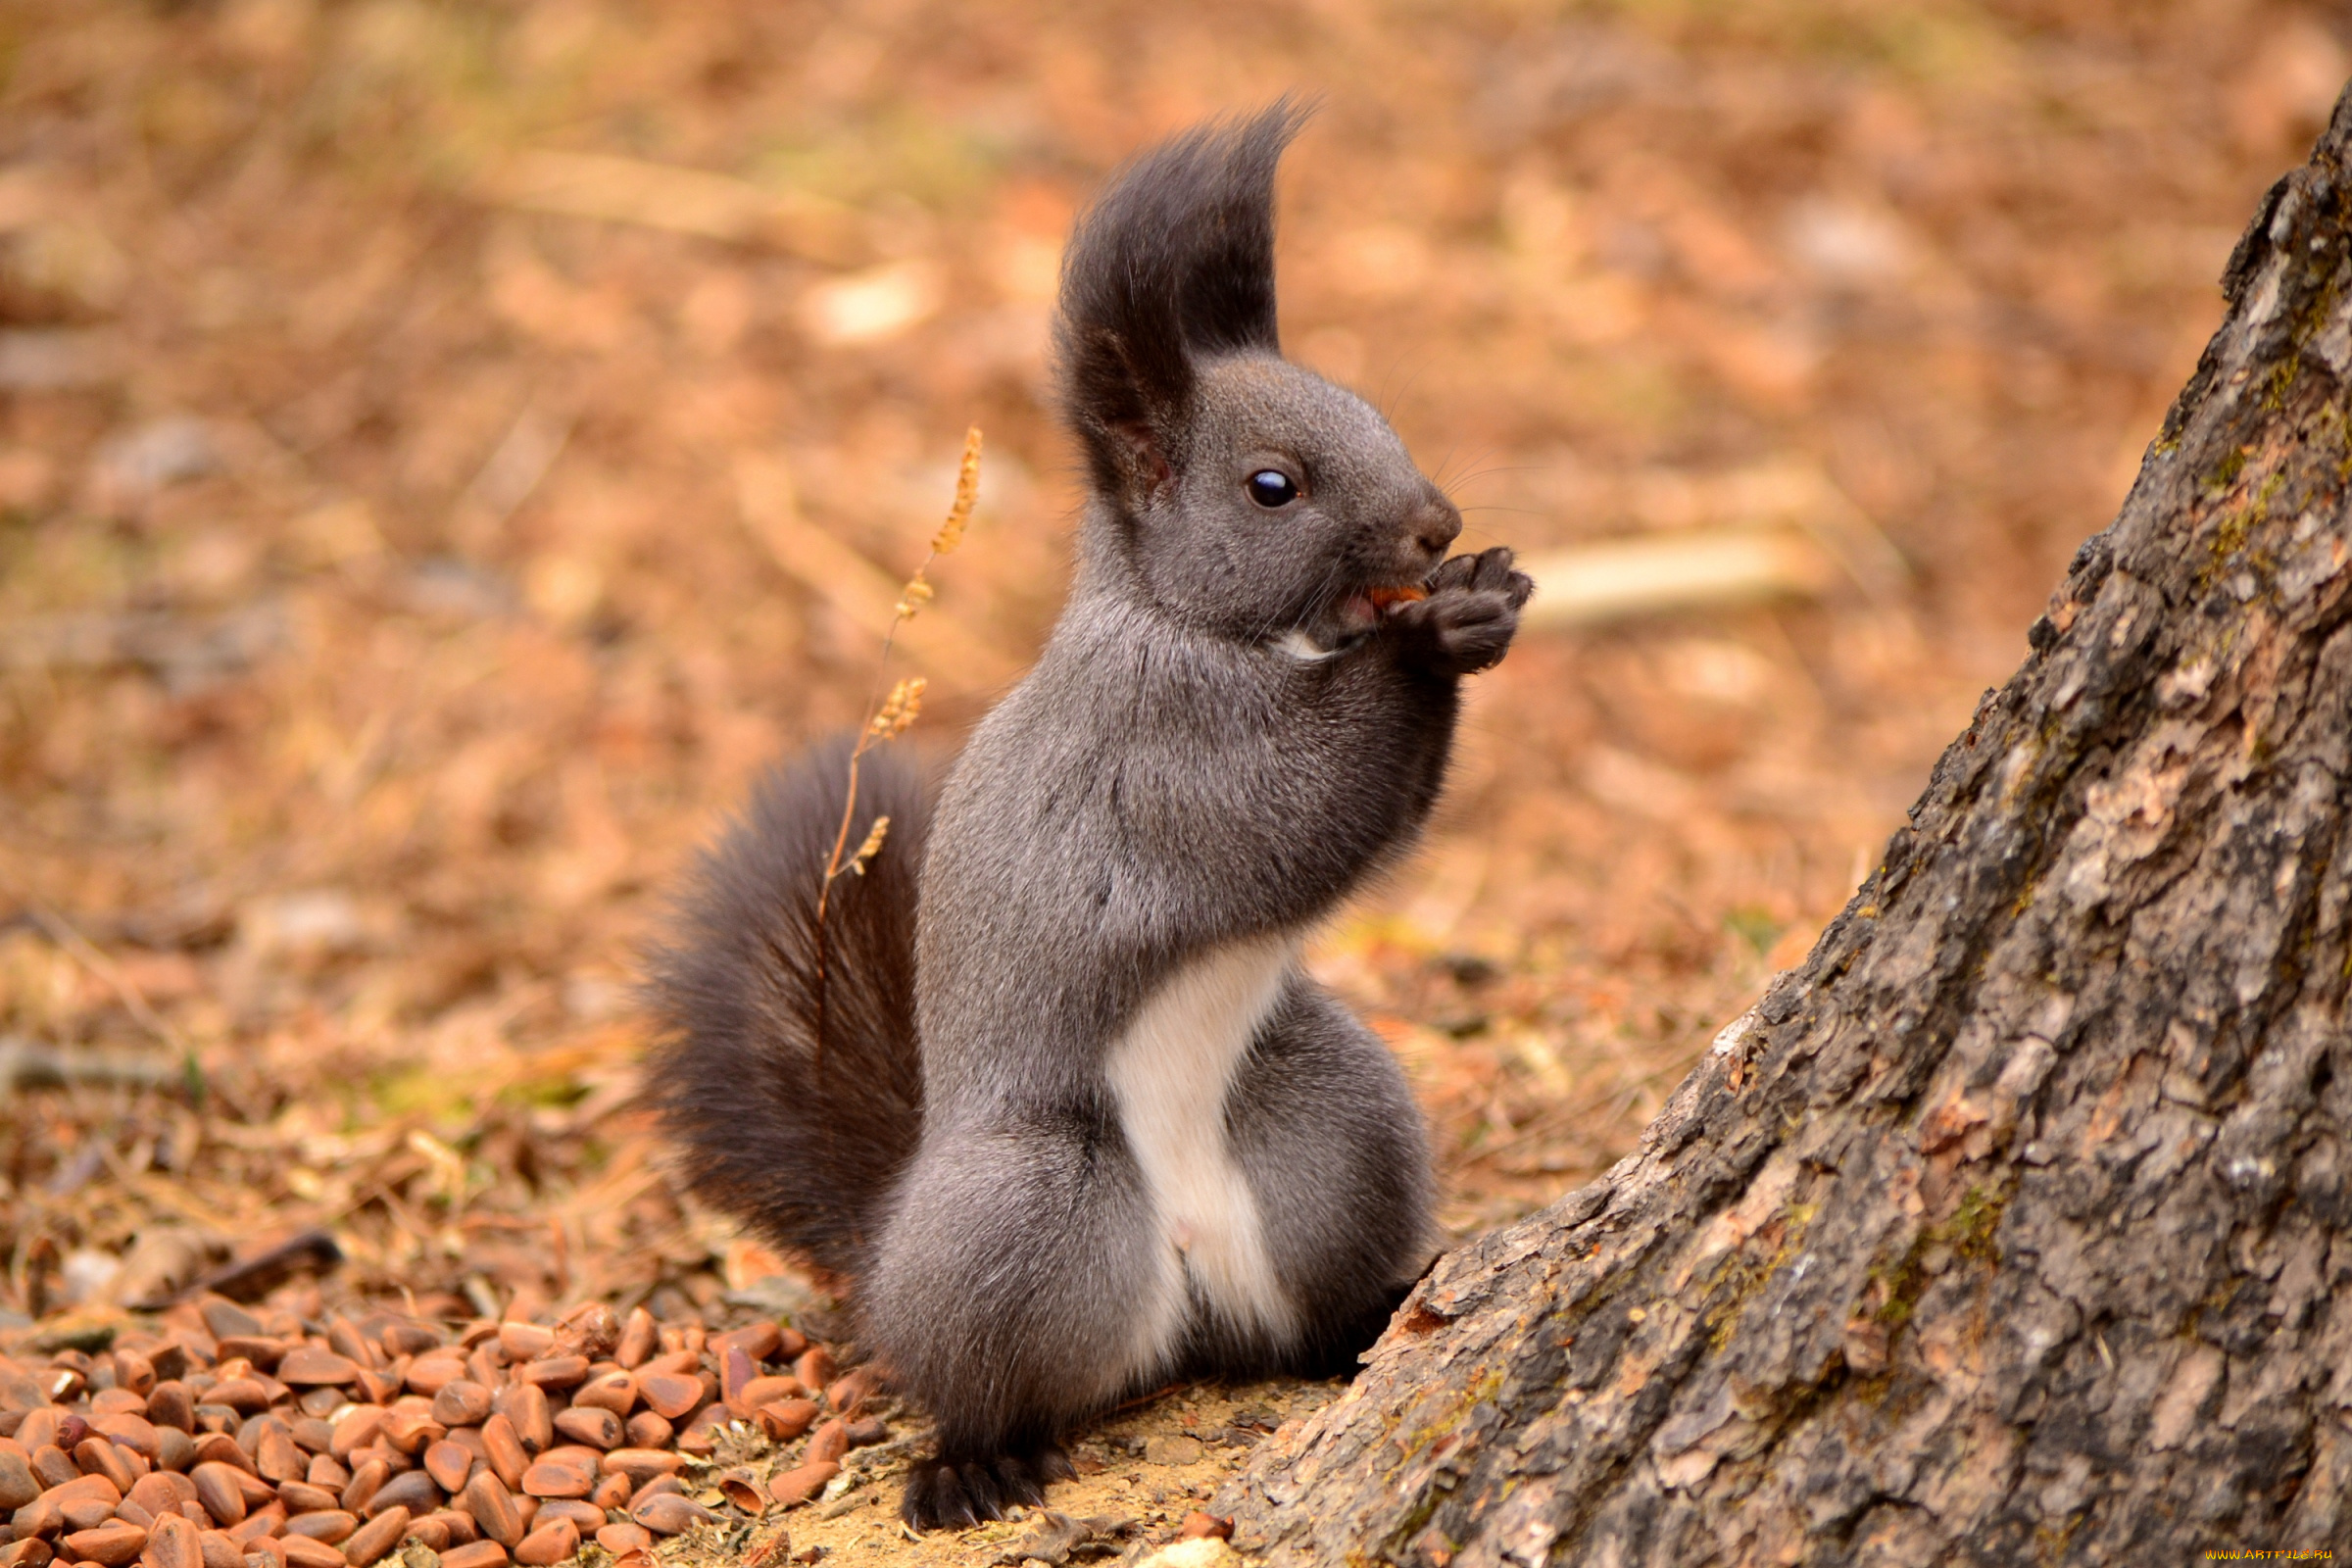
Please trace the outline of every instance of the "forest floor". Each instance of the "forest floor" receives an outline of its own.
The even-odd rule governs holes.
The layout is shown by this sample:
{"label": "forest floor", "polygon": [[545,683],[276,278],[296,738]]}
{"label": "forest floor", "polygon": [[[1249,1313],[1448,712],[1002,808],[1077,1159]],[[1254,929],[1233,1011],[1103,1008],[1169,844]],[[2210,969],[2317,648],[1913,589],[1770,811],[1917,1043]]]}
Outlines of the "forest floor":
{"label": "forest floor", "polygon": [[[2221,308],[2216,283],[2239,224],[2320,126],[2352,61],[2327,11],[2260,0],[1608,4],[1103,6],[759,3],[0,0],[0,1346],[60,1319],[96,1320],[303,1232],[330,1233],[343,1262],[272,1298],[299,1316],[365,1299],[453,1320],[598,1300],[717,1317],[778,1265],[674,1190],[634,1091],[646,1028],[630,987],[682,867],[767,760],[858,720],[879,681],[925,673],[932,701],[907,744],[941,757],[1040,645],[1068,574],[1074,469],[1049,413],[1045,335],[1060,237],[1090,187],[1151,136],[1300,86],[1323,102],[1283,175],[1283,330],[1294,356],[1373,397],[1466,511],[1465,544],[1537,552],[1770,527],[1803,531],[1855,568],[1805,594],[1530,631],[1473,698],[1453,787],[1422,854],[1328,928],[1311,961],[1393,1044],[1427,1108],[1455,1238],[1544,1205],[1618,1159],[1709,1040],[1838,909],[2086,536],[2107,522]],[[1287,1413],[1328,1390],[1185,1391],[1106,1423],[1064,1511],[1176,1518],[1250,1447],[1236,1409]],[[889,671],[877,664],[887,606],[946,506],[966,425],[988,435],[979,521]],[[910,1545],[884,1503],[794,1518],[795,1541],[979,1565],[1006,1549],[1002,1530]]]}

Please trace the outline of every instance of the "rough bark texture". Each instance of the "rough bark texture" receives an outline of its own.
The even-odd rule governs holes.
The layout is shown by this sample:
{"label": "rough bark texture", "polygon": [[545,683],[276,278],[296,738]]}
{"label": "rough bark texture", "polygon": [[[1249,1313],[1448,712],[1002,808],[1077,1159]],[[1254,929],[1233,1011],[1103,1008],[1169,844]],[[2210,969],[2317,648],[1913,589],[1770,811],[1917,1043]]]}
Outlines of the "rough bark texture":
{"label": "rough bark texture", "polygon": [[2352,94],[2311,161],[2273,190],[2229,267],[2230,316],[2168,418],[2116,523],[2085,545],[2032,639],[2035,653],[1946,753],[1886,858],[1808,958],[1723,1035],[1628,1160],[1547,1211],[1450,1255],[1417,1290],[1347,1396],[1267,1447],[1218,1503],[1240,1517],[1236,1544],[1281,1563],[2082,1563],[2188,1562],[2205,1547],[2352,1547],[2352,1042],[2346,1038],[2352,787]]}

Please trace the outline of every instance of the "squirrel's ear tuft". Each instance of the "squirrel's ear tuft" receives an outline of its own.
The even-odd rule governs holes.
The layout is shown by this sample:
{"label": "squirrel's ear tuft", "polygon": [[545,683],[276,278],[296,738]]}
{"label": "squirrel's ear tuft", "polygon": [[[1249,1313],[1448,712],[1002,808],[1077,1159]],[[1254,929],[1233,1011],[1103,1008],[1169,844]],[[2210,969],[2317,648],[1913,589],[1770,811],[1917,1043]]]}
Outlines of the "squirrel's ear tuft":
{"label": "squirrel's ear tuft", "polygon": [[1279,159],[1311,111],[1288,95],[1247,121],[1206,124],[1147,151],[1125,167],[1078,221],[1063,262],[1055,338],[1067,416],[1086,446],[1099,486],[1117,494],[1151,487],[1167,474],[1194,384],[1193,361],[1203,355],[1252,350],[1279,354],[1273,264],[1273,180]]}

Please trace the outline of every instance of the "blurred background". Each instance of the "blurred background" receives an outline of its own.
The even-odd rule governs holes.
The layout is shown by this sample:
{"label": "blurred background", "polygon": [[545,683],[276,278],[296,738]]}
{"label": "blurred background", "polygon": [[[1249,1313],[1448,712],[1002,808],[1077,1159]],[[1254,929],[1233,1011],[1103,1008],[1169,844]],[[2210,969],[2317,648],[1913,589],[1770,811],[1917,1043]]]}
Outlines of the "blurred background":
{"label": "blurred background", "polygon": [[1535,559],[1544,619],[1478,688],[1455,785],[1423,854],[1331,928],[1314,960],[1398,1050],[1432,1116],[1457,1235],[1544,1203],[1618,1158],[1707,1042],[1840,907],[1984,690],[2006,679],[2071,552],[2109,518],[2220,313],[2219,270],[2267,185],[2302,158],[2350,69],[2344,12],[2263,0],[1258,1],[1179,6],[776,0],[16,0],[0,5],[0,1303],[1,1323],[134,1300],[278,1237],[323,1227],[349,1257],[330,1291],[403,1289],[447,1311],[596,1292],[678,1310],[759,1273],[764,1261],[673,1196],[631,1094],[634,963],[682,866],[766,760],[863,713],[891,603],[947,505],[966,424],[988,436],[980,518],[890,669],[934,681],[915,743],[943,755],[1040,645],[1067,579],[1075,468],[1049,412],[1044,344],[1061,236],[1102,174],[1151,137],[1300,87],[1324,104],[1283,173],[1282,314],[1291,353],[1375,400],[1466,511],[1465,548],[1506,542]]}

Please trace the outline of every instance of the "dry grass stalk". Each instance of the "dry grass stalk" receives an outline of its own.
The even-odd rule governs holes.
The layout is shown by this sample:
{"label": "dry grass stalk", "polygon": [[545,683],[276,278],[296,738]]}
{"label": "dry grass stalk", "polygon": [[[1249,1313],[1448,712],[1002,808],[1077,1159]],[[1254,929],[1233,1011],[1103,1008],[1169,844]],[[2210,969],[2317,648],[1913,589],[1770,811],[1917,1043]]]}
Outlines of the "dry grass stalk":
{"label": "dry grass stalk", "polygon": [[[882,849],[889,827],[888,815],[878,815],[856,853],[845,864],[844,857],[858,800],[859,762],[868,750],[903,733],[916,719],[925,683],[920,676],[895,682],[888,695],[873,704],[849,760],[844,808],[815,908],[816,1065],[822,1071],[827,966],[824,925],[832,884],[847,870],[862,877],[866,864]],[[977,425],[967,429],[954,500],[922,562],[901,589],[883,640],[880,662],[885,668],[899,632],[934,596],[926,575],[933,562],[958,546],[976,504],[982,435]]]}
{"label": "dry grass stalk", "polygon": [[[857,803],[859,761],[869,749],[902,733],[914,721],[925,683],[915,676],[896,683],[887,696],[874,703],[850,758],[843,812],[816,908],[820,1007],[824,973],[823,925],[831,884],[848,869],[862,875],[865,861],[880,849],[888,818],[879,817],[851,866],[843,862]],[[891,623],[884,634],[881,661],[886,665],[900,627],[912,618],[934,595],[926,575],[934,560],[953,551],[960,542],[976,503],[982,436],[977,425],[967,429],[954,501],[920,564],[902,589]]]}

